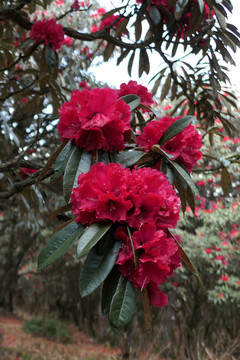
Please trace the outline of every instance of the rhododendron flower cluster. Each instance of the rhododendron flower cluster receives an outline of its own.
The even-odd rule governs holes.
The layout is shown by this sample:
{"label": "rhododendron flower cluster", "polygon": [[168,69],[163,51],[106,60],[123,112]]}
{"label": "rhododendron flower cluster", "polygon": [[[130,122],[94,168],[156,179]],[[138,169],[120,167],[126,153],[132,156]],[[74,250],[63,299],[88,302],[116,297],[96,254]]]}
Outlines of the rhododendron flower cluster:
{"label": "rhododendron flower cluster", "polygon": [[36,42],[38,41],[42,41],[46,44],[47,44],[51,45],[54,51],[60,49],[64,41],[64,34],[63,27],[61,24],[57,24],[56,19],[52,19],[48,20],[45,19],[41,21],[38,21],[33,25],[31,30],[30,33],[31,38],[35,40]]}
{"label": "rhododendron flower cluster", "polygon": [[[171,237],[167,235],[167,228],[175,227],[179,218],[179,199],[174,190],[167,180],[166,176],[157,170],[149,168],[130,169],[121,167],[121,164],[111,163],[107,165],[103,163],[97,163],[91,167],[88,173],[78,175],[78,187],[74,188],[71,195],[72,210],[76,218],[76,222],[83,224],[91,224],[96,222],[109,221],[120,224],[114,234],[115,238],[121,240],[123,244],[117,262],[121,273],[139,289],[148,287],[151,305],[162,306],[167,304],[167,297],[157,287],[166,280],[180,264],[180,256],[177,245]],[[132,233],[133,246],[138,258],[138,265],[136,269],[133,250],[126,225]]]}
{"label": "rhododendron flower cluster", "polygon": [[134,94],[140,97],[141,101],[141,103],[149,107],[154,103],[152,95],[145,86],[140,85],[135,81],[130,80],[128,83],[129,84],[123,83],[121,84],[119,89],[118,92],[119,97],[122,97],[129,94]]}
{"label": "rhododendron flower cluster", "polygon": [[60,120],[58,124],[58,129],[63,141],[67,139],[74,140],[75,144],[86,151],[97,149],[109,150],[110,152],[124,150],[126,139],[131,130],[130,123],[130,115],[131,117],[130,107],[121,99],[117,101],[117,92],[109,88],[98,89],[98,88],[92,89],[85,89],[81,91],[77,90],[73,91],[70,102],[64,103],[60,110]]}
{"label": "rhododendron flower cluster", "polygon": [[[202,140],[201,136],[197,131],[193,125],[189,124],[186,128],[170,140],[165,143],[162,148],[167,154],[171,155],[173,160],[178,160],[191,172],[194,166],[198,160],[202,158],[202,153],[200,149],[202,145]],[[142,147],[148,150],[151,150],[152,146],[159,143],[160,140],[165,131],[169,128],[169,126],[181,117],[177,117],[173,118],[168,116],[165,116],[159,120],[155,120],[148,123],[144,129],[142,134],[137,138],[137,143],[139,147]],[[156,168],[160,168],[161,162],[160,160],[156,167]]]}
{"label": "rhododendron flower cluster", "polygon": [[117,262],[121,274],[129,279],[133,283],[136,288],[141,289],[147,286],[151,305],[158,306],[162,306],[167,305],[168,301],[167,296],[159,289],[158,285],[160,285],[173,275],[173,271],[180,265],[180,254],[178,251],[178,247],[174,239],[168,236],[165,230],[157,230],[154,223],[145,223],[139,230],[134,232],[132,236],[132,240],[138,261],[138,267],[135,266],[134,257],[130,239],[129,238],[124,227],[120,227],[115,233],[115,237],[123,241],[123,245],[119,254]]}

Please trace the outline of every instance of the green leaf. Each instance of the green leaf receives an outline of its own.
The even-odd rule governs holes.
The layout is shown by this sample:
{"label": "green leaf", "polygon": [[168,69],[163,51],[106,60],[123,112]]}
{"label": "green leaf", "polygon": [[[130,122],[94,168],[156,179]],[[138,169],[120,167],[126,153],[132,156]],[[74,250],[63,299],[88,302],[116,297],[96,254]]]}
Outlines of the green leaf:
{"label": "green leaf", "polygon": [[141,101],[140,97],[134,94],[128,94],[130,95],[126,95],[120,98],[121,99],[123,99],[130,107],[131,111],[135,110],[139,105]]}
{"label": "green leaf", "polygon": [[161,172],[163,172],[166,176],[170,184],[173,185],[174,181],[174,173],[172,169],[167,162],[163,159],[161,165]]}
{"label": "green leaf", "polygon": [[175,9],[174,15],[177,21],[178,20],[181,18],[182,12],[183,12],[185,7],[189,1],[190,0],[178,0],[176,4]]}
{"label": "green leaf", "polygon": [[65,146],[66,145],[66,141],[65,141],[53,152],[48,160],[47,164],[45,165],[40,174],[37,180],[36,185],[38,185],[44,176],[51,167],[62,150]]}
{"label": "green leaf", "polygon": [[123,167],[127,167],[131,166],[140,160],[146,153],[142,151],[138,151],[133,150],[129,151],[125,151],[118,153],[114,153],[112,154],[112,158],[113,162],[118,163],[120,163]]}
{"label": "green leaf", "polygon": [[140,39],[142,32],[142,18],[139,16],[137,16],[137,18],[134,24],[135,28],[135,38],[136,42]]}
{"label": "green leaf", "polygon": [[182,131],[191,123],[194,118],[193,116],[186,116],[177,120],[172,124],[169,127],[162,136],[159,142],[160,147],[161,146],[165,144],[166,142],[170,140]]}
{"label": "green leaf", "polygon": [[204,10],[204,1],[202,0],[198,0],[198,3],[200,11],[203,12]]}
{"label": "green leaf", "polygon": [[149,73],[150,69],[150,65],[148,56],[147,52],[145,48],[141,48],[143,49],[140,49],[139,62],[139,79],[142,75],[144,71],[147,75]]}
{"label": "green leaf", "polygon": [[56,63],[56,54],[51,45],[46,45],[45,50],[45,60],[48,67],[51,67],[55,65]]}
{"label": "green leaf", "polygon": [[102,16],[101,20],[104,20],[108,18],[114,14],[118,11],[124,8],[126,6],[120,6],[122,7],[115,8],[109,11]]}
{"label": "green leaf", "polygon": [[135,296],[135,290],[132,284],[125,278],[122,275],[119,280],[117,288],[112,300],[110,307],[109,318],[111,324],[115,327],[125,326],[129,324],[134,314],[136,301]]}
{"label": "green leaf", "polygon": [[84,297],[90,294],[97,289],[110,273],[117,259],[119,250],[122,242],[118,241],[113,243],[112,247],[110,248],[106,254],[98,254],[98,244],[92,248],[85,261],[81,272],[80,279],[79,287],[81,296]]}
{"label": "green leaf", "polygon": [[54,169],[55,173],[53,177],[51,178],[51,182],[55,181],[56,180],[63,174],[67,163],[70,156],[74,149],[74,148],[75,147],[71,146],[71,142],[68,142],[61,152],[57,158],[55,162]]}
{"label": "green leaf", "polygon": [[187,267],[192,273],[198,282],[200,286],[201,286],[204,291],[205,289],[202,282],[200,277],[199,276],[196,266],[194,264],[190,259],[183,248],[174,234],[168,229],[169,230],[167,230],[169,234],[175,241],[178,246],[178,249],[181,255],[181,257],[184,263],[185,263]]}
{"label": "green leaf", "polygon": [[121,275],[117,268],[117,266],[114,266],[112,270],[106,279],[103,284],[101,295],[101,309],[103,314],[109,313],[110,309],[111,302],[116,290],[120,276]]}
{"label": "green leaf", "polygon": [[63,182],[63,192],[66,202],[68,202],[73,188],[77,186],[77,182],[79,174],[88,172],[90,168],[91,164],[91,154],[83,151],[78,147],[76,146],[70,156],[67,163],[65,170]]}
{"label": "green leaf", "polygon": [[185,170],[177,163],[173,161],[169,161],[174,168],[174,169],[182,180],[186,183],[187,187],[188,185],[194,195],[199,195],[198,189],[196,187],[191,177],[186,170]]}
{"label": "green leaf", "polygon": [[129,60],[128,65],[128,73],[131,78],[132,67],[135,55],[135,50],[134,50]]}
{"label": "green leaf", "polygon": [[104,59],[105,62],[109,60],[113,53],[115,48],[115,45],[109,42],[106,47],[103,55]]}
{"label": "green leaf", "polygon": [[150,17],[152,20],[154,24],[154,25],[158,25],[160,23],[161,19],[160,13],[156,6],[149,6],[149,13]]}
{"label": "green leaf", "polygon": [[38,269],[41,270],[45,269],[49,265],[62,256],[70,248],[74,241],[78,239],[82,234],[85,228],[74,222],[71,223],[58,232],[53,235],[45,246],[41,251],[38,258]]}
{"label": "green leaf", "polygon": [[221,186],[224,193],[226,195],[230,192],[232,188],[232,184],[230,175],[227,169],[227,168],[224,167],[221,172]]}
{"label": "green leaf", "polygon": [[105,234],[110,228],[113,224],[111,223],[104,224],[96,223],[88,227],[79,240],[77,247],[77,257],[81,257],[87,254],[91,249]]}

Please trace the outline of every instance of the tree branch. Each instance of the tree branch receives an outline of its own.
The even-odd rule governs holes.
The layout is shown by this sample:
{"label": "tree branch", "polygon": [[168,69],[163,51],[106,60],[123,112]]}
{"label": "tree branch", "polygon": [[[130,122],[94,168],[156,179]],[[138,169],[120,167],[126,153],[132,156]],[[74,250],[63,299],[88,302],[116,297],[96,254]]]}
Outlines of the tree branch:
{"label": "tree branch", "polygon": [[[21,192],[24,188],[35,184],[39,175],[39,172],[36,172],[29,178],[23,181],[15,183],[11,189],[9,191],[3,192],[0,193],[0,199],[8,199],[14,195],[15,194]],[[42,180],[43,180],[53,175],[54,171],[53,169],[50,169],[44,176]]]}

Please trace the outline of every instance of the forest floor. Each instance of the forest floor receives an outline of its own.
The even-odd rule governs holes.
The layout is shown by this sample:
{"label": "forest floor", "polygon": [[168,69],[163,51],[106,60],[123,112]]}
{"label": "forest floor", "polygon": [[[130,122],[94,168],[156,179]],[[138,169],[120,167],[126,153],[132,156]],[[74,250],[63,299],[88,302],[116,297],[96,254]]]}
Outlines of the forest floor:
{"label": "forest floor", "polygon": [[[72,325],[69,326],[73,340],[72,344],[64,344],[60,342],[51,340],[47,338],[37,336],[27,333],[22,329],[27,316],[18,316],[0,312],[0,360],[118,360],[123,359],[120,348],[116,348],[97,343],[93,338],[87,336]],[[155,355],[146,353],[133,358],[135,359],[140,360],[164,360]]]}
{"label": "forest floor", "polygon": [[120,349],[112,348],[101,345],[95,342],[92,338],[88,337],[74,326],[70,326],[71,333],[74,341],[70,344],[65,344],[55,341],[25,333],[23,329],[24,319],[10,315],[4,315],[0,314],[0,360],[116,360],[120,358]]}

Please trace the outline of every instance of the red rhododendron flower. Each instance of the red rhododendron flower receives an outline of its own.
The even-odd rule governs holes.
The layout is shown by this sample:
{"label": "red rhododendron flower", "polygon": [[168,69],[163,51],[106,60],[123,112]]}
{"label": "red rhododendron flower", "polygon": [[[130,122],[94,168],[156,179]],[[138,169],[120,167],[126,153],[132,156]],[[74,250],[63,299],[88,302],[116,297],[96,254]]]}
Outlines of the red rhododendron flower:
{"label": "red rhododendron flower", "polygon": [[128,222],[131,227],[138,229],[144,222],[154,221],[158,228],[174,228],[176,225],[179,218],[179,213],[180,201],[165,175],[157,170],[149,168],[142,168],[132,170],[131,187],[131,200],[134,205],[134,209],[128,214]]}
{"label": "red rhododendron flower", "polygon": [[71,201],[73,205],[73,213],[77,216],[76,221],[84,224],[104,220],[118,221],[119,222],[123,221],[128,223],[132,228],[139,229],[141,225],[146,222],[154,222],[157,228],[175,227],[179,218],[179,199],[172,187],[169,183],[165,175],[158,171],[150,168],[146,168],[136,169],[131,172],[129,169],[125,169],[119,164],[111,163],[107,165],[103,163],[97,163],[91,167],[89,172],[85,174],[80,174],[78,180],[78,187],[73,189],[73,193],[71,197]]}
{"label": "red rhododendron flower", "polygon": [[128,197],[128,179],[131,174],[130,169],[124,169],[120,164],[110,163],[106,165],[103,163],[97,163],[91,167],[88,173],[79,175],[78,182],[78,187],[73,189],[73,192],[71,196],[72,208],[73,213],[76,217],[76,222],[79,222],[83,224],[89,223],[90,224],[99,221],[110,220],[114,222],[119,221],[125,221],[127,216],[127,211],[132,208],[132,204]]}
{"label": "red rhododendron flower", "polygon": [[75,0],[71,6],[71,8],[75,10],[79,10],[80,9],[80,5],[78,0]]}
{"label": "red rhododendron flower", "polygon": [[226,282],[230,279],[229,278],[227,275],[223,275],[222,277],[221,275],[221,280],[225,282]]}
{"label": "red rhododendron flower", "polygon": [[37,169],[33,169],[27,168],[22,167],[21,169],[20,167],[20,174],[23,179],[25,179],[29,176],[38,171]]}
{"label": "red rhododendron flower", "polygon": [[[193,168],[196,163],[202,156],[200,149],[202,145],[202,140],[201,136],[197,131],[193,125],[189,124],[186,128],[173,138],[165,143],[162,148],[165,152],[173,156],[172,160],[178,160],[184,164],[191,173]],[[154,120],[148,123],[144,129],[142,134],[137,138],[137,145],[146,149],[150,151],[154,144],[158,144],[161,138],[164,133],[169,127],[173,123],[181,117],[174,118],[167,116],[165,116],[158,121]],[[161,161],[156,166],[156,168],[160,168]]]}
{"label": "red rhododendron flower", "polygon": [[[105,19],[100,22],[100,30],[101,30],[111,25],[115,20],[119,18],[119,16],[117,15],[113,15]],[[123,20],[123,18],[120,18],[119,21],[118,21],[111,27],[114,29],[116,29],[120,24]],[[106,30],[109,31],[109,30],[110,29]]]}
{"label": "red rhododendron flower", "polygon": [[60,49],[63,43],[64,39],[64,35],[63,26],[60,24],[56,24],[56,19],[52,19],[48,20],[45,19],[41,21],[38,21],[33,25],[31,30],[30,33],[31,38],[37,41],[42,41],[46,44],[47,44],[51,45],[54,51]]}
{"label": "red rhododendron flower", "polygon": [[139,85],[136,81],[132,81],[132,80],[128,82],[128,84],[123,83],[120,85],[120,89],[118,91],[118,96],[121,97],[130,94],[134,94],[139,96],[141,100],[141,103],[149,107],[152,105],[154,101],[153,100],[152,95],[145,86]]}
{"label": "red rhododendron flower", "polygon": [[67,36],[65,37],[64,38],[63,45],[70,46],[72,45],[72,41],[71,37]]}
{"label": "red rhododendron flower", "polygon": [[63,141],[67,139],[75,140],[75,144],[86,151],[90,151],[94,149],[102,149],[111,151],[119,151],[124,149],[127,136],[131,130],[130,123],[130,118],[131,114],[130,107],[122,100],[117,100],[117,92],[109,88],[96,89],[85,89],[81,91],[77,90],[73,91],[70,102],[64,103],[60,110],[60,120],[58,124],[58,129]]}
{"label": "red rhododendron flower", "polygon": [[157,230],[155,224],[151,223],[145,223],[140,229],[132,234],[133,247],[134,247],[138,261],[138,265],[136,269],[131,243],[129,238],[126,234],[125,228],[120,228],[115,232],[114,237],[123,241],[123,245],[121,249],[116,263],[119,265],[119,270],[123,276],[127,277],[129,281],[133,283],[136,288],[141,289],[150,285],[150,304],[157,306],[161,306],[165,305],[165,301],[154,299],[158,293],[156,295],[157,285],[161,284],[167,280],[167,277],[173,276],[173,272],[180,264],[180,254],[178,251],[178,247],[175,241],[172,237],[168,237],[164,230]]}

